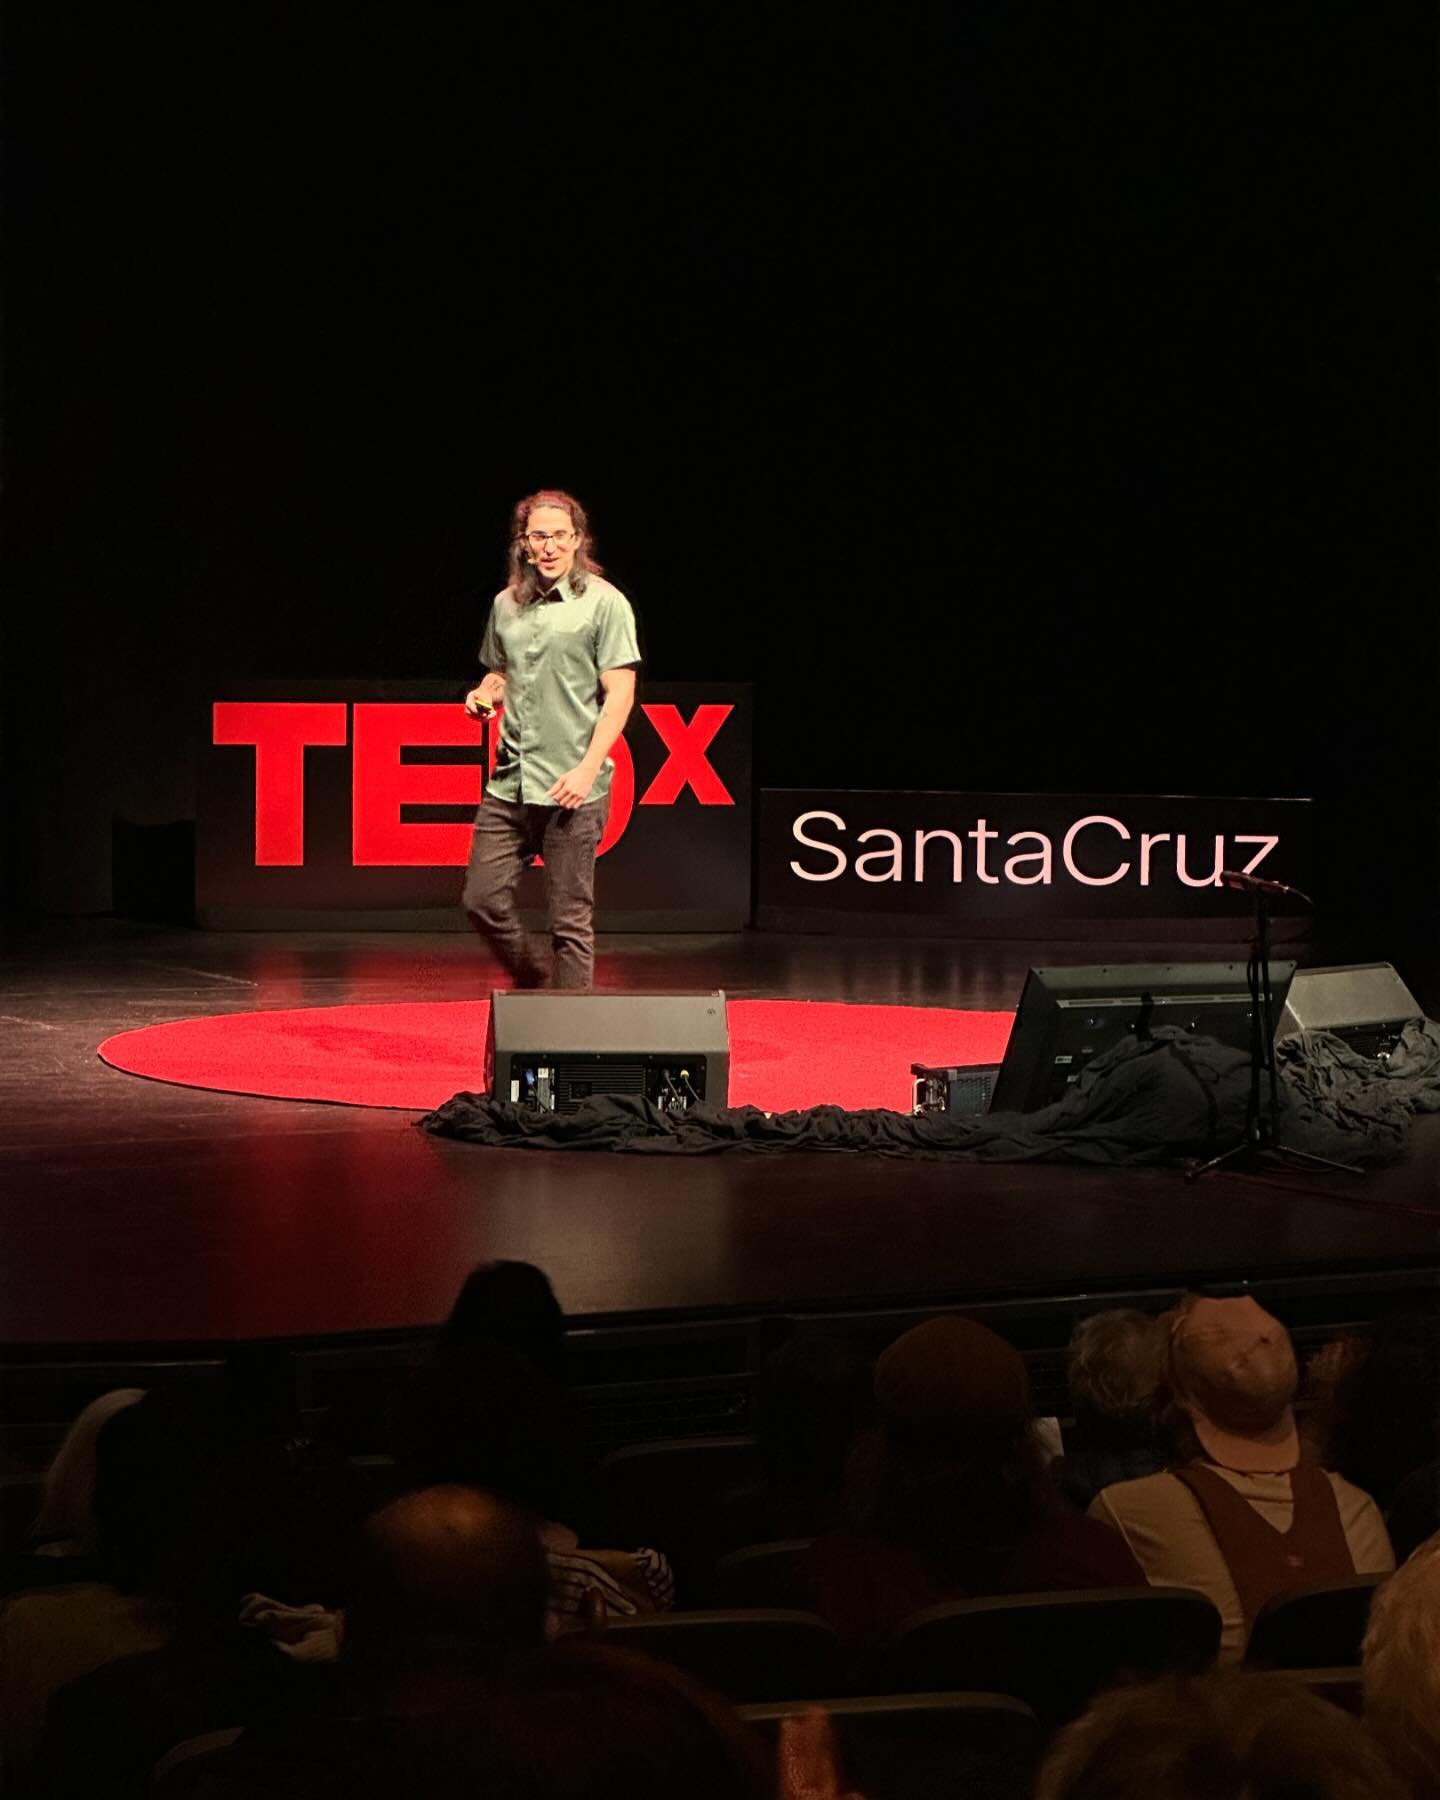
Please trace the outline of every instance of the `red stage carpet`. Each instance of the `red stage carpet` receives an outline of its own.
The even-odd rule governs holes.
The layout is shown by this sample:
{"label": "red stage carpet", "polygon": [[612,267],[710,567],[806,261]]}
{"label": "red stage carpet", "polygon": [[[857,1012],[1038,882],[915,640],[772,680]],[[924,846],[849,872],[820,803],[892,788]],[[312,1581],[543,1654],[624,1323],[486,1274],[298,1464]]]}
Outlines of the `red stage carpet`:
{"label": "red stage carpet", "polygon": [[[488,1001],[345,1006],[243,1013],[176,1021],[118,1034],[100,1045],[98,1055],[118,1070],[182,1085],[290,1099],[331,1101],[363,1106],[429,1110],[457,1092],[481,1087]],[[1001,1060],[1013,1014],[825,1002],[732,1000],[728,1004],[731,1057],[730,1102],[779,1111],[829,1104],[910,1110],[912,1061],[936,1066]]]}

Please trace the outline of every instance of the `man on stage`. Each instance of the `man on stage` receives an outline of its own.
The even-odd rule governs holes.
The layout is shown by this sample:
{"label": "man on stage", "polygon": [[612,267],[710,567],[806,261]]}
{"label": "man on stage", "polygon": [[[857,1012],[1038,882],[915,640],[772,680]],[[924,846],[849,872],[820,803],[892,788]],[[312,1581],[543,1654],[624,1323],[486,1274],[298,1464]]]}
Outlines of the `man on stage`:
{"label": "man on stage", "polygon": [[463,896],[465,908],[517,987],[545,986],[546,970],[534,954],[515,909],[516,888],[526,862],[543,855],[552,956],[550,986],[586,989],[593,981],[595,856],[606,821],[613,764],[608,753],[623,731],[634,697],[639,651],[633,611],[626,597],[608,582],[591,553],[587,517],[574,498],[548,489],[523,499],[514,510],[508,585],[494,600],[479,656],[485,676],[466,698],[467,710],[477,716],[499,707],[501,724],[496,765],[477,814]]}

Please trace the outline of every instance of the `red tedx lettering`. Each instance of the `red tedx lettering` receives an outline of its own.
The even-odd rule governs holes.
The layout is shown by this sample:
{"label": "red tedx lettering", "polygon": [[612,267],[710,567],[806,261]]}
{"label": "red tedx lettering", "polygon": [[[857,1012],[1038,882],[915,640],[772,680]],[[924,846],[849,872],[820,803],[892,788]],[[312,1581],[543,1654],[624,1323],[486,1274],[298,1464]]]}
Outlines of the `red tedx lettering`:
{"label": "red tedx lettering", "polygon": [[[402,820],[402,806],[419,803],[477,806],[481,799],[481,769],[474,764],[402,763],[403,746],[469,746],[479,743],[482,727],[457,705],[448,703],[355,702],[353,739],[347,729],[350,708],[345,702],[233,701],[213,704],[213,743],[255,747],[255,866],[302,866],[305,859],[305,752],[309,746],[352,746],[352,857],[354,866],[464,867],[469,854],[471,824]],[[638,804],[673,805],[688,786],[702,806],[735,804],[705,753],[734,707],[729,704],[701,704],[687,723],[674,705],[654,703],[641,707],[668,754]],[[612,748],[613,770],[607,824],[596,853],[603,855],[621,841],[637,804],[634,761],[623,736]],[[488,766],[492,775],[500,731],[497,723],[485,734]]]}
{"label": "red tedx lettering", "polygon": [[732,704],[701,704],[687,725],[676,706],[656,703],[641,706],[644,713],[660,737],[668,753],[667,760],[640,799],[640,805],[672,805],[687,784],[692,789],[701,805],[734,805],[734,801],[704,753],[733,709]]}
{"label": "red tedx lettering", "polygon": [[298,866],[304,863],[304,753],[308,745],[343,746],[347,740],[347,705],[343,702],[218,702],[213,705],[213,740],[216,745],[255,746],[255,862],[257,866]]}
{"label": "red tedx lettering", "polygon": [[355,703],[354,714],[352,832],[354,866],[462,866],[467,862],[472,828],[469,823],[403,822],[399,813],[403,803],[462,804],[473,807],[480,803],[480,768],[473,764],[405,764],[400,761],[401,745],[478,745],[481,725],[456,704],[422,703]]}

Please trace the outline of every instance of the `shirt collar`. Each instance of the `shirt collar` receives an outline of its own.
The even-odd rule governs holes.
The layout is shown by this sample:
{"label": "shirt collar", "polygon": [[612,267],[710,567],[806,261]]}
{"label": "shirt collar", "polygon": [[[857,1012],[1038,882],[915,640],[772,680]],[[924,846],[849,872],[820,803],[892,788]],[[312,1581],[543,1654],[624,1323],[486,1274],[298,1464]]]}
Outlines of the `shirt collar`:
{"label": "shirt collar", "polygon": [[537,588],[536,598],[539,603],[552,603],[574,597],[571,581],[571,573],[567,572],[548,593]]}

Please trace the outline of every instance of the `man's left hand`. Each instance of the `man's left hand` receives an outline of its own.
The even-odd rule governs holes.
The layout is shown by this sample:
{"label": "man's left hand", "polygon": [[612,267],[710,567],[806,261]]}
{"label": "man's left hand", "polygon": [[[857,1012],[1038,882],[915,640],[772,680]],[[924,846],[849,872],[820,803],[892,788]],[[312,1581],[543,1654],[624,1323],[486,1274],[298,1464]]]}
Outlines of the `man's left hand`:
{"label": "man's left hand", "polygon": [[593,786],[595,775],[581,766],[577,766],[559,777],[548,791],[547,798],[564,809],[574,810],[585,802]]}

